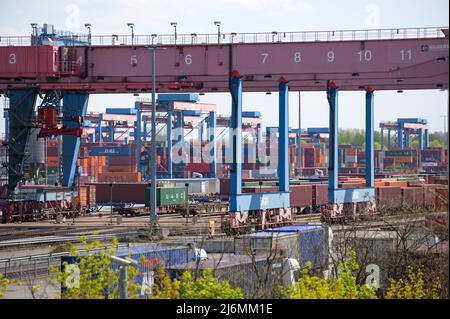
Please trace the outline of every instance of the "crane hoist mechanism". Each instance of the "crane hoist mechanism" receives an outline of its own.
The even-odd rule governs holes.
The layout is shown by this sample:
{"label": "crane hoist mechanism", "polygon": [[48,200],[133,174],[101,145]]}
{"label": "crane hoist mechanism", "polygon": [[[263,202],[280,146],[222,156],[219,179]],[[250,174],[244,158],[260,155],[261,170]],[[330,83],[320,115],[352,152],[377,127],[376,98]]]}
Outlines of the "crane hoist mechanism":
{"label": "crane hoist mechanism", "polygon": [[[38,108],[36,121],[40,131],[37,137],[42,138],[64,135],[81,137],[83,132],[83,119],[81,116],[77,116],[68,118],[60,115],[60,102],[63,96],[58,92],[51,92],[46,94],[41,104]],[[64,121],[73,121],[78,124],[76,128],[70,128],[65,127],[62,123]]]}
{"label": "crane hoist mechanism", "polygon": [[203,82],[196,82],[180,81],[177,81],[173,82],[160,82],[159,85],[162,88],[166,88],[169,90],[194,89],[199,90],[203,89]]}

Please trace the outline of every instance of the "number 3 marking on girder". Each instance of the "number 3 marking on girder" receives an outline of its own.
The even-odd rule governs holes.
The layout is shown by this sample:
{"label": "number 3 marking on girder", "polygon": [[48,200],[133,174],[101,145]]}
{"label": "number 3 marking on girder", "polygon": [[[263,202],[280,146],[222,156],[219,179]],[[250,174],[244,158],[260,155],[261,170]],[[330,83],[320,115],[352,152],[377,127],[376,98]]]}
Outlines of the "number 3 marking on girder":
{"label": "number 3 marking on girder", "polygon": [[185,57],[185,64],[190,65],[192,62],[192,56],[191,54],[187,54]]}
{"label": "number 3 marking on girder", "polygon": [[262,63],[264,64],[267,59],[267,57],[270,55],[267,53],[261,53],[262,57],[263,55]]}
{"label": "number 3 marking on girder", "polygon": [[9,63],[12,64],[16,64],[17,60],[16,59],[16,55],[15,53],[11,53],[9,56]]}

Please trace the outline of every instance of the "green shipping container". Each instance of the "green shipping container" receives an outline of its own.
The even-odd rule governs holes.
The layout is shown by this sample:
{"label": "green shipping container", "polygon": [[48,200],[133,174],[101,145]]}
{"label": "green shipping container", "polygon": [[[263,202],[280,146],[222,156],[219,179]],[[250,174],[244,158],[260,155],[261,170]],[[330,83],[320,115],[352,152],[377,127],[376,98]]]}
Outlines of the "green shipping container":
{"label": "green shipping container", "polygon": [[411,150],[387,150],[389,151],[385,151],[385,156],[388,157],[397,157],[395,156],[404,157],[411,157],[412,155]]}
{"label": "green shipping container", "polygon": [[[178,205],[186,205],[188,202],[188,192],[186,187],[171,188],[169,187],[164,187],[162,188],[157,188],[157,195],[156,193],[157,201],[157,206]],[[150,188],[146,188],[145,193],[145,203],[146,207],[150,207]]]}

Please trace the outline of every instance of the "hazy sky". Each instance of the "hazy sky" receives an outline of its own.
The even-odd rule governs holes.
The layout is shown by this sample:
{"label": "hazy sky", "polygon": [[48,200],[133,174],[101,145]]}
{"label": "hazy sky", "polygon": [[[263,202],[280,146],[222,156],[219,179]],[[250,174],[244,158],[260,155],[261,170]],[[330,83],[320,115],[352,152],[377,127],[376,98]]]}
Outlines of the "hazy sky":
{"label": "hazy sky", "polygon": [[[135,22],[135,34],[167,34],[174,31],[169,22],[178,21],[178,33],[216,33],[213,21],[218,20],[222,21],[222,32],[294,31],[311,30],[328,30],[407,27],[429,27],[448,26],[449,22],[448,11],[449,5],[447,0],[386,0],[372,1],[356,0],[334,1],[316,0],[178,0],[156,1],[132,0],[92,0],[52,1],[48,0],[32,1],[18,0],[12,1],[0,0],[0,11],[2,15],[0,22],[0,35],[29,35],[31,31],[30,23],[53,23],[56,29],[80,32],[85,32],[84,23],[91,22],[93,34],[129,34],[128,22]],[[431,91],[406,91],[401,94],[394,92],[375,92],[375,120],[377,128],[380,120],[393,120],[399,117],[421,117],[428,120],[431,130],[443,130],[444,119],[439,116],[447,113],[448,91],[429,90]],[[328,110],[325,92],[302,93],[302,127],[319,127],[328,125]],[[340,128],[362,128],[364,124],[364,92],[340,92]],[[276,125],[278,119],[277,108],[278,94],[267,95],[260,93],[245,93],[243,100],[244,110],[261,111],[265,125]],[[92,95],[90,99],[89,111],[101,111],[108,107],[132,107],[135,98],[131,95]],[[230,95],[217,93],[203,95],[201,101],[218,104],[219,114],[230,114]],[[292,127],[298,127],[298,93],[292,92],[290,96],[290,123]],[[0,130],[4,132],[4,122],[0,121]],[[140,97],[148,97],[142,93]]]}

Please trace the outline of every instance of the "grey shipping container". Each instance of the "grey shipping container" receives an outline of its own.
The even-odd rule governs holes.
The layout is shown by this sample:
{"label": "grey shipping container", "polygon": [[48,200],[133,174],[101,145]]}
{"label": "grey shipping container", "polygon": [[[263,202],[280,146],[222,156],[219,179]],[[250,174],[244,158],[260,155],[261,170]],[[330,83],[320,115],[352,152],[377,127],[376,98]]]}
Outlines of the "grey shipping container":
{"label": "grey shipping container", "polygon": [[253,234],[240,236],[235,237],[234,244],[235,254],[255,255],[260,254],[270,255],[272,257],[282,257],[299,259],[299,243],[297,234],[276,232],[278,233],[262,232],[258,232]]}
{"label": "grey shipping container", "polygon": [[296,233],[299,241],[299,261],[301,266],[303,266],[309,261],[316,267],[325,266],[328,254],[328,230],[326,227],[319,225],[300,225],[296,226],[287,226],[278,228],[266,229],[265,232],[280,233]]}
{"label": "grey shipping container", "polygon": [[222,239],[210,240],[201,241],[196,243],[198,248],[204,249],[207,253],[234,253],[234,239],[232,238],[226,238]]}
{"label": "grey shipping container", "polygon": [[[116,251],[115,256],[125,258],[123,257],[128,257],[138,262],[139,263],[138,267],[139,271],[135,281],[141,286],[141,290],[139,293],[142,298],[145,298],[146,292],[151,291],[151,287],[153,283],[155,271],[160,267],[167,268],[194,260],[194,250],[191,245],[181,246],[162,246],[150,245],[148,246],[141,246],[129,248],[120,248]],[[64,271],[64,263],[73,264],[77,264],[78,257],[72,256],[65,256],[61,258],[61,270]],[[119,265],[112,263],[111,265],[112,269],[119,269]],[[81,256],[86,256],[86,254],[82,254]]]}
{"label": "grey shipping container", "polygon": [[171,267],[169,272],[172,278],[178,278],[186,271],[194,272],[199,271],[198,276],[204,269],[211,269],[213,276],[220,282],[227,280],[233,288],[240,287],[245,298],[260,298],[279,297],[277,287],[283,284],[283,268],[282,263],[283,259],[279,258],[269,259],[265,256],[252,256],[228,254],[209,254],[207,259],[198,263],[192,262]]}

